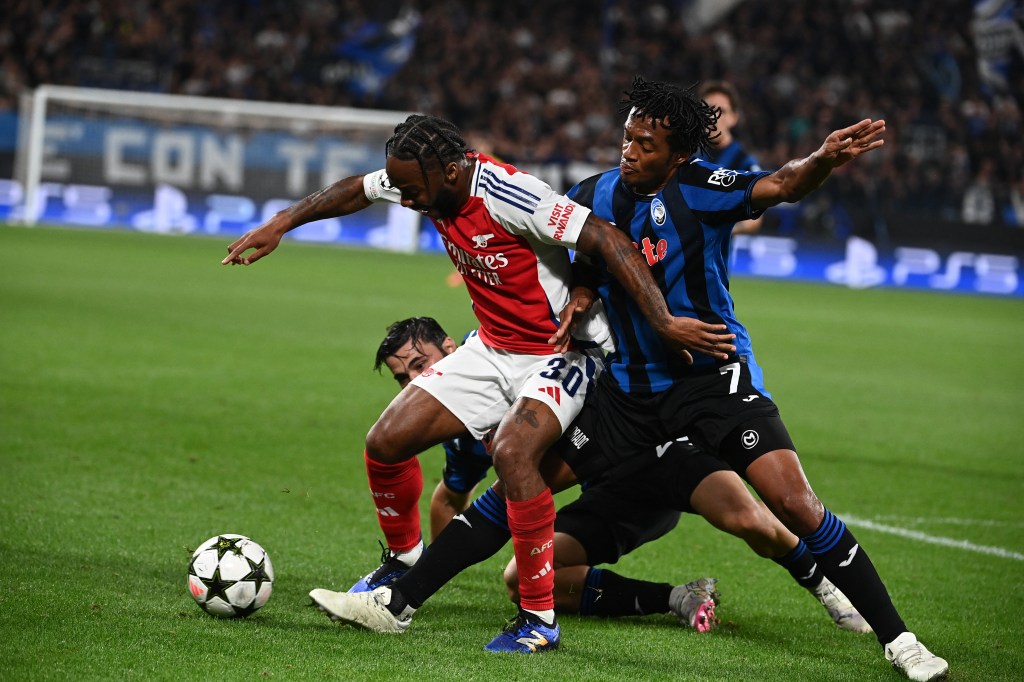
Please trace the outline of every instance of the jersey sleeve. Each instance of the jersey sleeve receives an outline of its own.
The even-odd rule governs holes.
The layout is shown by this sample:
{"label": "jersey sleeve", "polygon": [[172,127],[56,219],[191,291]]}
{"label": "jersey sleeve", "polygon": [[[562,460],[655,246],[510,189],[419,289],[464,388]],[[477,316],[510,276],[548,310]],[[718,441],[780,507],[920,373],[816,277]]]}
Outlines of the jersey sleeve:
{"label": "jersey sleeve", "polygon": [[771,174],[766,171],[746,171],[723,168],[702,159],[694,158],[680,169],[680,186],[688,205],[697,217],[703,222],[709,225],[731,225],[736,222],[760,216],[764,210],[754,210],[751,205],[751,195],[754,184],[763,177]]}
{"label": "jersey sleeve", "polygon": [[370,173],[363,176],[363,187],[365,196],[373,203],[381,202],[401,203],[401,192],[391,184],[385,169],[381,169]]}
{"label": "jersey sleeve", "polygon": [[575,247],[584,223],[592,211],[563,195],[556,193],[549,185],[537,178],[525,173],[506,173],[489,165],[482,170],[480,182],[484,191],[484,200],[492,216],[511,233],[535,238],[544,243],[564,246],[571,249]]}

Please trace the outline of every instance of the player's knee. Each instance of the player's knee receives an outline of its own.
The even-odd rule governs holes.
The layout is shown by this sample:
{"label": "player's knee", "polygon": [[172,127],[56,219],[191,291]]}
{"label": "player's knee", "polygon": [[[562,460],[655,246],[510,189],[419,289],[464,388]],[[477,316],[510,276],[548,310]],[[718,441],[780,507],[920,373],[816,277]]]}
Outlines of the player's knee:
{"label": "player's knee", "polygon": [[730,512],[722,517],[723,529],[733,535],[745,540],[759,555],[766,556],[770,555],[770,547],[772,536],[772,529],[768,519],[756,505],[749,505]]}
{"label": "player's knee", "polygon": [[506,567],[503,576],[507,594],[510,600],[515,604],[519,604],[519,596],[518,587],[519,583],[517,565],[514,557]]}
{"label": "player's knee", "polygon": [[820,524],[823,513],[823,506],[810,488],[797,489],[765,500],[782,523],[795,534],[802,537],[812,534]]}
{"label": "player's knee", "polygon": [[393,430],[388,428],[379,421],[371,429],[367,435],[365,444],[367,457],[374,461],[386,464],[398,463],[409,458],[400,447],[400,442]]}
{"label": "player's knee", "polygon": [[492,463],[496,473],[503,480],[509,480],[529,464],[529,459],[521,449],[500,444],[495,444],[492,448]]}

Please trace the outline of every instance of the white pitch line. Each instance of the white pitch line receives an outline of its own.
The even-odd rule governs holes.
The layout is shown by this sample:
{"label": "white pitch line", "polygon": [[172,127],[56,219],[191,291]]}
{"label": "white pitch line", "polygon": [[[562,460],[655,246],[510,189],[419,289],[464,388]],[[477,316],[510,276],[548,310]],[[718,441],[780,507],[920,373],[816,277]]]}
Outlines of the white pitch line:
{"label": "white pitch line", "polygon": [[948,517],[909,517],[897,515],[877,515],[873,517],[878,521],[887,521],[913,525],[928,524],[938,524],[957,525],[977,527],[997,527],[1024,528],[1024,522],[1018,521],[1000,521],[988,519],[979,519]]}
{"label": "white pitch line", "polygon": [[930,535],[922,532],[899,527],[882,524],[852,516],[840,516],[839,518],[849,525],[856,526],[904,537],[928,543],[957,548],[984,554],[992,555],[1024,562],[1024,554],[998,547],[980,545],[964,540]]}

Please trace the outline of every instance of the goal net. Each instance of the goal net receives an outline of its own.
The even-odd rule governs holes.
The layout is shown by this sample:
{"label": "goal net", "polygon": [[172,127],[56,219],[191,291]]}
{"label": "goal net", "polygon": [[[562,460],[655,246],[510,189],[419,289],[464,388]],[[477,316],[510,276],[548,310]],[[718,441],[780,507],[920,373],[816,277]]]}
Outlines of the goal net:
{"label": "goal net", "polygon": [[[383,166],[385,141],[407,114],[399,112],[195,97],[43,85],[23,102],[14,180],[22,186],[23,202],[12,217],[28,223],[114,227],[156,232],[236,235],[247,231],[299,199],[343,177],[369,172]],[[351,216],[320,221],[296,229],[288,236],[304,240],[350,243],[407,251],[416,249],[421,217],[399,206],[374,206]]]}

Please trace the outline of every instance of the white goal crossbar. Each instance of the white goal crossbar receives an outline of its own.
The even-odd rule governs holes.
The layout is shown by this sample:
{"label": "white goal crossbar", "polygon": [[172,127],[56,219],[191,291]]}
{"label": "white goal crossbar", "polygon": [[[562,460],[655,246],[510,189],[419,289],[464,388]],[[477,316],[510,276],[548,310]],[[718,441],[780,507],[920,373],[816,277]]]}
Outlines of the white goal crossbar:
{"label": "white goal crossbar", "polygon": [[[298,165],[322,163],[323,177],[335,170],[367,171],[366,164],[383,163],[383,141],[410,113],[317,105],[43,85],[23,98],[15,163],[15,178],[24,188],[24,209],[17,218],[30,225],[43,219],[47,203],[55,186],[84,188],[85,193],[103,193],[117,203],[121,189],[113,177],[127,178],[126,172],[151,164],[181,172],[181,147],[174,147],[173,139],[185,146],[184,158],[204,152],[213,159],[204,177],[202,201],[210,201],[218,207],[231,206],[230,197],[250,194],[255,204],[271,202],[271,188],[285,185],[279,178],[288,175],[290,193],[272,197],[274,207],[287,198],[293,200],[297,185],[307,192],[323,186],[313,181],[322,178],[302,169],[303,183],[296,180]],[[134,195],[159,193],[162,179],[136,171],[135,186],[127,187]],[[225,165],[245,166],[245,178],[226,188],[210,179],[218,173],[241,177],[243,169],[224,170]],[[263,132],[263,157],[253,160],[249,144]],[[287,151],[292,157],[266,159],[265,148]],[[171,150],[151,142],[152,138],[172,139]],[[111,159],[121,161],[120,174],[108,172]],[[162,164],[153,158],[160,150],[172,156]],[[248,190],[262,182],[253,196]],[[199,181],[194,179],[192,189],[199,190]]]}

